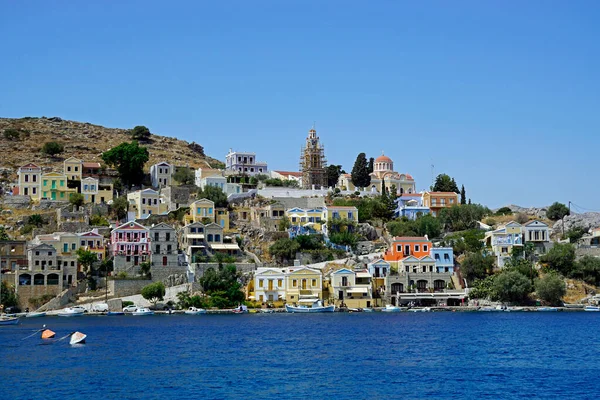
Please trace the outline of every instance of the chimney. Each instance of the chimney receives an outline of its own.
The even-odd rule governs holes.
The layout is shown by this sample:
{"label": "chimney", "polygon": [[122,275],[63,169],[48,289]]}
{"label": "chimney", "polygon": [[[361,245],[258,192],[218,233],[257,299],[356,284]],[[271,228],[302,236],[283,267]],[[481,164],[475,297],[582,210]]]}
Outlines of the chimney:
{"label": "chimney", "polygon": [[301,265],[300,260],[296,259],[294,259],[294,261],[293,266],[295,267],[299,267]]}

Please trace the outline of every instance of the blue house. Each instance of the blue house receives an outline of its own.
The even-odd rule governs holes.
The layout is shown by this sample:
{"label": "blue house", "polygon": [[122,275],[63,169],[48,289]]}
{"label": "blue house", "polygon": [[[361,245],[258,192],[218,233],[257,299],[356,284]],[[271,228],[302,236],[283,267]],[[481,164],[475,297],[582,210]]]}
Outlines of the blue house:
{"label": "blue house", "polygon": [[430,213],[429,207],[423,207],[423,196],[419,193],[406,193],[396,199],[396,206],[395,217],[400,218],[405,217],[411,220],[415,220],[419,215],[425,215]]}
{"label": "blue house", "polygon": [[454,273],[454,262],[453,251],[452,247],[435,247],[431,249],[431,257],[435,260],[436,270],[437,273]]}
{"label": "blue house", "polygon": [[373,278],[384,278],[388,276],[390,272],[390,264],[386,261],[382,259],[369,263],[367,267],[369,272]]}

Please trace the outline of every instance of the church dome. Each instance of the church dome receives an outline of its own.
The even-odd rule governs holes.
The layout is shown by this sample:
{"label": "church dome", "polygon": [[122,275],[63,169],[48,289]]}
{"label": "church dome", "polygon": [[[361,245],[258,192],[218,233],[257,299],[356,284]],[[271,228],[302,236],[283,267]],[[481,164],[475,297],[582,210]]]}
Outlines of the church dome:
{"label": "church dome", "polygon": [[374,171],[379,172],[393,171],[393,161],[382,153],[382,155],[378,157],[374,160]]}

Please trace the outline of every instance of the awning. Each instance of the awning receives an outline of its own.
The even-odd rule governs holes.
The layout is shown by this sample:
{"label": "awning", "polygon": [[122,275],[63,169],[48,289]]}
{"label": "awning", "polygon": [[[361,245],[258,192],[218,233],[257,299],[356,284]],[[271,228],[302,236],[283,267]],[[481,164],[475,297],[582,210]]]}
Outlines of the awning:
{"label": "awning", "polygon": [[189,239],[204,239],[204,234],[188,234],[185,236]]}
{"label": "awning", "polygon": [[368,288],[352,288],[347,290],[347,293],[368,293]]}
{"label": "awning", "polygon": [[371,276],[371,274],[367,272],[357,272],[356,275],[357,278],[370,278]]}
{"label": "awning", "polygon": [[231,244],[225,243],[221,244],[219,243],[215,243],[217,244],[212,244],[209,246],[213,249],[233,250],[239,250],[239,246],[236,244]]}

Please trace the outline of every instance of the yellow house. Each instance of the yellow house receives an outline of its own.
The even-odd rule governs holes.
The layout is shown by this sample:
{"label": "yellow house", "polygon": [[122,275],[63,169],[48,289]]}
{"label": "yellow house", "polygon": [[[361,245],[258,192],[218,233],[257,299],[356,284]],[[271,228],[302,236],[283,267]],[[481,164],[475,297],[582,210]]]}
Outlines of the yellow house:
{"label": "yellow house", "polygon": [[111,200],[113,200],[113,184],[100,184],[97,178],[90,177],[86,177],[81,180],[80,187],[80,192],[84,197],[84,204],[93,203],[97,204],[106,203]]}
{"label": "yellow house", "polygon": [[495,231],[486,232],[485,236],[483,240],[488,248],[489,246],[496,257],[497,265],[499,268],[503,267],[507,259],[509,259],[512,254],[514,247],[523,247],[523,229],[522,225],[514,221],[509,222],[500,226]]}
{"label": "yellow house", "polygon": [[127,194],[127,198],[130,205],[130,211],[133,210],[136,214],[136,218],[140,219],[149,217],[151,215],[162,214],[167,211],[167,206],[158,192],[152,189],[143,189],[145,190],[140,190]]}
{"label": "yellow house", "polygon": [[358,209],[353,206],[326,206],[323,210],[322,214],[323,224],[324,222],[322,231],[327,235],[329,229],[327,226],[327,221],[342,220],[351,221],[358,225]]}
{"label": "yellow house", "polygon": [[190,214],[192,218],[192,222],[203,222],[204,218],[208,218],[211,222],[215,222],[215,217],[216,213],[213,201],[206,199],[200,199],[193,202],[190,206]]}
{"label": "yellow house", "polygon": [[319,208],[309,209],[294,208],[286,210],[285,214],[292,226],[309,227],[317,231],[321,231],[323,223],[327,221],[323,221],[323,209]]}
{"label": "yellow house", "polygon": [[74,157],[70,157],[64,161],[64,173],[67,177],[68,180],[76,180],[78,181],[82,179],[82,167],[83,161]]}
{"label": "yellow house", "polygon": [[76,193],[77,189],[69,189],[67,186],[67,176],[57,172],[48,172],[41,175],[41,188],[40,190],[42,198],[60,201],[68,201],[71,193]]}
{"label": "yellow house", "polygon": [[225,208],[215,208],[216,216],[216,220],[215,222],[219,225],[225,230],[229,230],[230,229],[229,218],[229,211]]}
{"label": "yellow house", "polygon": [[294,304],[305,302],[311,303],[318,299],[323,300],[322,279],[321,271],[301,266],[299,267],[292,267],[288,268],[285,274],[286,300],[287,303]]}

